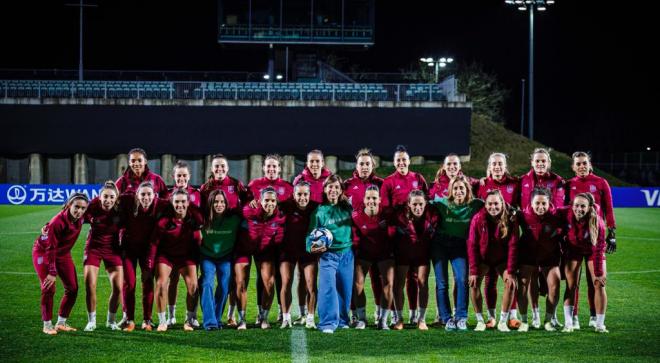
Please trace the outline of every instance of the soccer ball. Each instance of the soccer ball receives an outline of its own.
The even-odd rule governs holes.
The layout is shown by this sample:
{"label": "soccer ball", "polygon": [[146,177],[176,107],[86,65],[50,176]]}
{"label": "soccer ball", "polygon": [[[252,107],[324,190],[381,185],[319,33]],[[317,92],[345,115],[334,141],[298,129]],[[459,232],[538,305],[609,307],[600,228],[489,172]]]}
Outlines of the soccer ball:
{"label": "soccer ball", "polygon": [[328,248],[332,245],[333,241],[333,236],[331,232],[326,228],[315,228],[310,234],[308,240],[312,248],[317,248],[324,247]]}

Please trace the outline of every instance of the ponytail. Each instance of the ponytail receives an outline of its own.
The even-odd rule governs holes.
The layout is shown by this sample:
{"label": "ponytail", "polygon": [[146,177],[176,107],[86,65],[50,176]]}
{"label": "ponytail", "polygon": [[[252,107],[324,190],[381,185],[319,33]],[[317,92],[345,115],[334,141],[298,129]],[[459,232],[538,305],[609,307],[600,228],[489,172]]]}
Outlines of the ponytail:
{"label": "ponytail", "polygon": [[114,210],[117,211],[119,207],[119,196],[120,194],[118,189],[114,181],[110,180],[107,180],[104,184],[100,191],[101,194],[104,190],[109,190],[115,193],[115,194],[117,198],[113,207]]}
{"label": "ponytail", "polygon": [[501,233],[501,238],[505,238],[508,236],[510,223],[513,217],[509,218],[508,206],[499,190],[495,189],[487,193],[486,199],[488,196],[495,195],[499,198],[502,205],[502,210],[501,214],[497,219],[497,225]]}
{"label": "ponytail", "polygon": [[587,192],[585,193],[581,193],[575,196],[575,198],[581,197],[587,200],[589,204],[589,211],[588,222],[590,238],[592,245],[596,246],[599,237],[598,214],[595,208],[595,201],[593,195]]}

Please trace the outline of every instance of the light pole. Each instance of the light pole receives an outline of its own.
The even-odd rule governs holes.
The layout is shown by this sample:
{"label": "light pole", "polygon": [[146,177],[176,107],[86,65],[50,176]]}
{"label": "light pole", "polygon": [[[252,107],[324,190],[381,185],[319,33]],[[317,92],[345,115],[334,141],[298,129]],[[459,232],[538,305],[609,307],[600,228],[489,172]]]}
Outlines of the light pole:
{"label": "light pole", "polygon": [[97,5],[89,4],[84,4],[82,0],[80,0],[80,4],[65,4],[65,6],[79,7],[79,63],[78,78],[79,82],[84,80],[83,73],[83,9],[86,7],[97,7]]}
{"label": "light pole", "polygon": [[545,11],[549,5],[553,5],[556,1],[552,0],[505,0],[506,5],[516,6],[519,11],[529,11],[529,54],[528,89],[528,121],[529,137],[532,141],[534,138],[534,56],[534,11]]}
{"label": "light pole", "polygon": [[438,83],[438,77],[440,68],[444,68],[454,61],[454,59],[450,57],[443,57],[436,60],[435,61],[433,57],[430,57],[426,58],[420,58],[420,61],[427,64],[428,66],[433,67],[434,67],[434,77],[435,83]]}

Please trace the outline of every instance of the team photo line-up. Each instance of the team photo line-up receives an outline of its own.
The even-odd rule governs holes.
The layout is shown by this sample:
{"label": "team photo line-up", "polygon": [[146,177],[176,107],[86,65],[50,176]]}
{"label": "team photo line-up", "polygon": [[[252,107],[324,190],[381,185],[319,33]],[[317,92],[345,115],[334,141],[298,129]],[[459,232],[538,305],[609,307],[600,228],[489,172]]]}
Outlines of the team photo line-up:
{"label": "team photo line-up", "polygon": [[[368,149],[359,150],[353,175],[345,181],[325,168],[321,150],[309,151],[305,168],[291,184],[281,178],[281,161],[279,155],[266,155],[263,164],[264,175],[246,185],[230,176],[226,156],[213,155],[209,179],[198,190],[188,184],[191,169],[181,160],[173,168],[175,184],[169,191],[161,177],[148,169],[146,151],[134,148],[128,152],[129,167],[116,182],[107,181],[93,200],[81,193],[71,195],[60,212],[44,225],[33,246],[33,263],[40,280],[43,332],[50,335],[77,330],[66,322],[76,301],[78,289],[76,269],[71,252],[85,222],[91,225],[84,250],[83,269],[88,320],[85,331],[96,330],[96,286],[102,261],[108,274],[111,287],[106,327],[113,330],[135,330],[137,268],[141,270],[143,330],[165,331],[176,324],[175,304],[180,277],[186,285],[186,315],[183,330],[246,329],[247,292],[252,259],[257,267],[257,328],[270,329],[268,317],[275,297],[279,306],[278,323],[284,329],[296,324],[328,333],[344,328],[366,329],[367,324],[365,280],[370,277],[376,308],[374,318],[377,329],[404,330],[404,299],[407,294],[410,324],[427,331],[426,313],[429,299],[429,275],[433,267],[437,313],[433,325],[448,330],[468,330],[468,299],[472,301],[476,319],[474,330],[527,331],[531,328],[568,332],[579,329],[578,300],[581,269],[584,261],[590,317],[589,324],[596,332],[607,333],[604,323],[607,304],[605,253],[616,252],[615,225],[610,187],[606,180],[593,174],[589,154],[580,151],[572,154],[574,177],[566,180],[551,171],[550,152],[538,148],[531,153],[531,171],[517,178],[508,173],[506,155],[494,152],[488,159],[486,178],[476,179],[463,175],[458,155],[447,155],[430,187],[421,174],[409,170],[410,156],[403,146],[396,147],[393,160],[395,172],[383,179],[374,174],[374,157]],[[55,325],[51,320],[57,278],[65,288]],[[292,320],[292,293],[294,277],[298,277],[299,319]],[[565,280],[563,326],[557,318],[561,280]],[[496,317],[497,283],[501,276],[504,285],[500,316]],[[538,295],[546,295],[545,318],[541,324]],[[449,294],[449,266],[453,273],[453,290]],[[151,323],[154,299],[158,323]],[[116,319],[120,302],[124,313],[121,320]],[[202,324],[197,319],[198,302],[202,311]],[[226,323],[221,322],[227,304]],[[486,301],[486,315],[483,310],[483,294]],[[531,322],[526,316],[531,304]]]}

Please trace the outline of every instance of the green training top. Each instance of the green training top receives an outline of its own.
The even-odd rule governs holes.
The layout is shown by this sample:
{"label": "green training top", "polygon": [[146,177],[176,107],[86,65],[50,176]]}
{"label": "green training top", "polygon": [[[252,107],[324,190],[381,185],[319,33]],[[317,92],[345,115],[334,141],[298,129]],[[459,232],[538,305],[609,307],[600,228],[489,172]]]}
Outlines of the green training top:
{"label": "green training top", "polygon": [[[315,210],[310,219],[310,225],[308,231],[308,235],[313,229],[322,227],[326,228],[333,234],[333,243],[329,250],[335,252],[342,252],[352,247],[352,209],[350,206],[338,204],[334,205],[328,203],[324,203]],[[307,242],[307,251],[310,252],[310,244]]]}
{"label": "green training top", "polygon": [[232,252],[237,239],[237,233],[242,219],[237,215],[233,214],[227,217],[216,218],[211,225],[209,229],[203,228],[202,231],[203,240],[200,249],[201,255],[215,259],[221,258]]}
{"label": "green training top", "polygon": [[480,199],[473,199],[468,203],[461,205],[457,205],[448,201],[447,198],[440,198],[436,197],[431,203],[437,208],[441,216],[441,222],[438,227],[438,233],[461,238],[467,238],[472,217],[484,206],[484,201]]}

